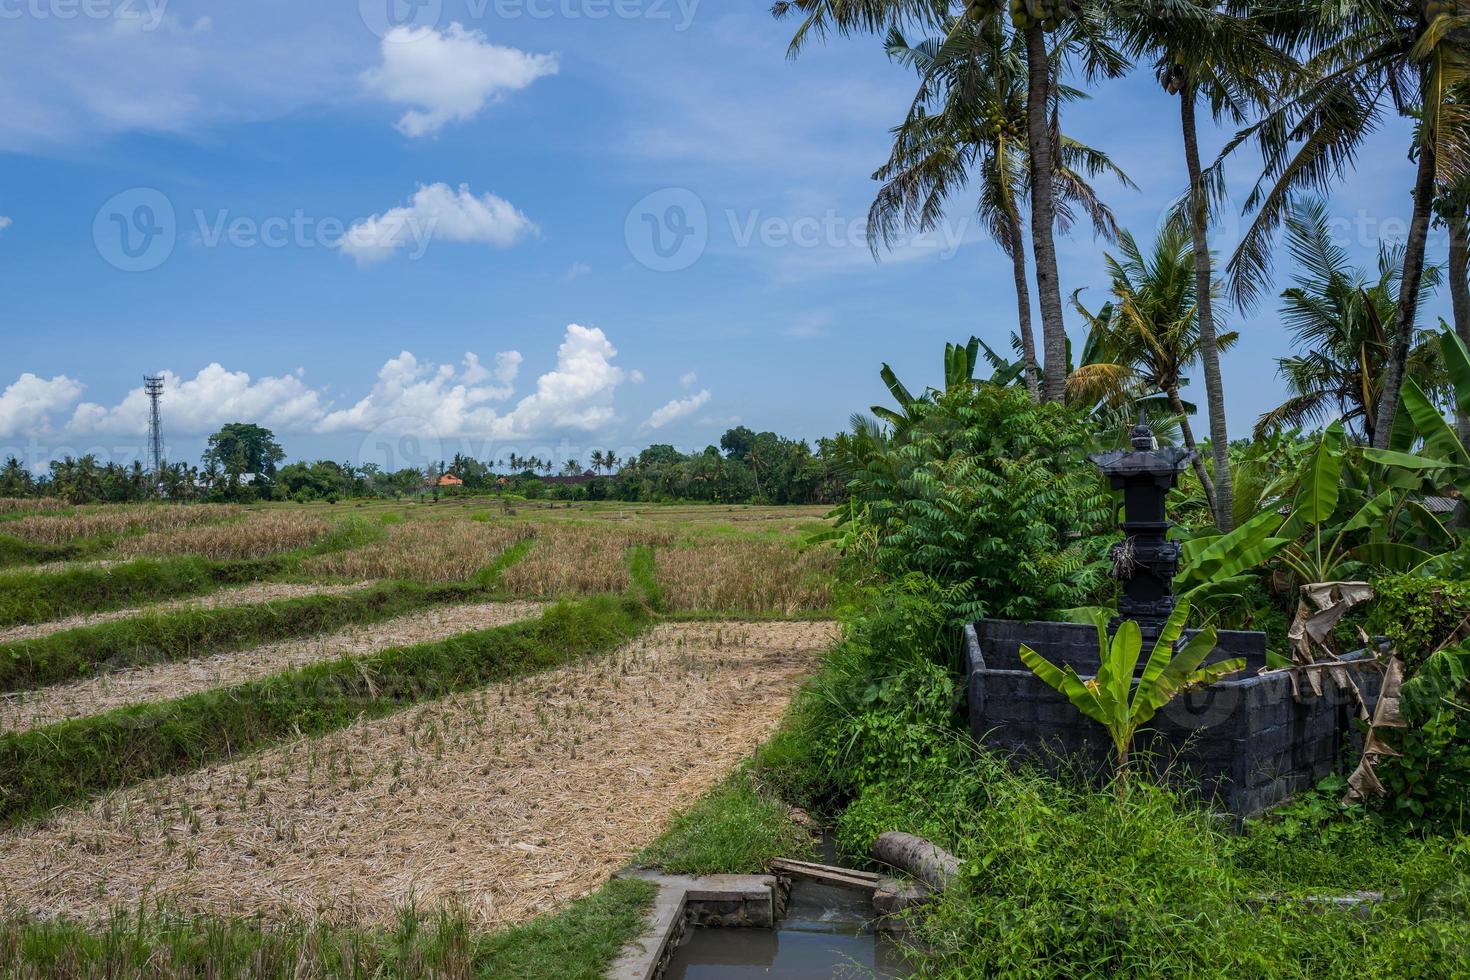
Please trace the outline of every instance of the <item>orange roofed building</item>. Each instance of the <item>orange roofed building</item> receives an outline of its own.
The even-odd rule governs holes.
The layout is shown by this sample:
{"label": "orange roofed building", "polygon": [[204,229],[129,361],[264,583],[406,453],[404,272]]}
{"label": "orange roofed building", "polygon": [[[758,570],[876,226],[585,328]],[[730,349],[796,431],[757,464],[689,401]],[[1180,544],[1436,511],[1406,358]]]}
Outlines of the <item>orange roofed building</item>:
{"label": "orange roofed building", "polygon": [[464,481],[451,473],[445,473],[438,478],[437,485],[442,488],[453,487],[463,487]]}

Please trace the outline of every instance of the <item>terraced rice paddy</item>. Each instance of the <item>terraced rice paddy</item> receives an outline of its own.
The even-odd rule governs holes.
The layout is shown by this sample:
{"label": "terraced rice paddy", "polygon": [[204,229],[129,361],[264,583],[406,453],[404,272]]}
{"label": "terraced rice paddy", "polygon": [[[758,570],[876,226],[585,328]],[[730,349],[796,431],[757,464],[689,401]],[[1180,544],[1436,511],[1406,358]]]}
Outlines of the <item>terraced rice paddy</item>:
{"label": "terraced rice paddy", "polygon": [[431,609],[373,625],[349,627],[327,636],[267,644],[243,651],[110,673],[75,683],[0,696],[0,733],[21,731],[131,705],[165,700],[219,687],[232,686],[315,663],[368,654],[389,648],[444,639],[458,634],[500,626],[539,615],[543,607],[535,602],[489,602]]}
{"label": "terraced rice paddy", "polygon": [[336,920],[390,925],[401,908],[455,907],[484,927],[524,921],[592,890],[658,834],[672,812],[711,786],[773,729],[797,685],[831,637],[830,625],[806,623],[664,625],[610,657],[447,699],[222,765],[133,787],[0,837],[0,907],[101,920],[113,909],[158,900],[195,912],[323,915]]}
{"label": "terraced rice paddy", "polygon": [[222,589],[205,596],[156,603],[145,606],[75,616],[48,622],[0,629],[0,642],[37,638],[59,632],[140,615],[188,608],[205,609],[234,605],[247,605],[315,595],[339,595],[365,587],[366,582],[347,584],[306,584],[275,582],[263,582]]}

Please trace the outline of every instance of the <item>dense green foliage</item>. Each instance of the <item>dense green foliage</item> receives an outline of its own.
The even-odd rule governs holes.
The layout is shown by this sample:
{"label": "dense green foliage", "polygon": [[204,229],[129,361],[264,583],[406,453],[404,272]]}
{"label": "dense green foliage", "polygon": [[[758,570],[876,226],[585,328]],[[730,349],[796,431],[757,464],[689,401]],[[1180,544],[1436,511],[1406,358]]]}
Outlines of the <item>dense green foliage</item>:
{"label": "dense green foliage", "polygon": [[193,556],[167,559],[141,559],[108,567],[85,567],[53,572],[16,571],[0,574],[0,626],[45,622],[78,614],[96,612],[156,600],[197,595],[225,585],[254,581],[281,570],[285,563],[276,558],[229,561],[211,561]]}
{"label": "dense green foliage", "polygon": [[1370,612],[1369,624],[1371,632],[1390,638],[1412,675],[1434,651],[1444,645],[1470,636],[1470,581],[1429,578],[1411,575],[1381,577],[1373,582],[1376,596]]}
{"label": "dense green foliage", "polygon": [[466,585],[425,586],[412,583],[385,583],[344,595],[321,595],[250,605],[154,613],[0,645],[0,688],[9,691],[37,688],[97,672],[200,657],[282,639],[325,633],[347,625],[378,622],[432,605],[466,601],[484,593],[478,587]]}
{"label": "dense green foliage", "polygon": [[0,821],[15,821],[104,790],[250,751],[280,738],[310,736],[345,726],[360,718],[379,717],[405,706],[557,666],[612,648],[640,631],[648,623],[642,604],[602,596],[579,603],[557,605],[536,620],[364,656],[316,664],[233,687],[210,690],[168,701],[136,705],[0,738]]}
{"label": "dense green foliage", "polygon": [[[883,589],[857,617],[789,718],[788,728],[763,755],[762,781],[819,796],[835,814],[840,844],[854,857],[865,858],[877,834],[899,829],[930,838],[963,859],[962,875],[927,914],[912,921],[914,953],[925,976],[1106,977],[1240,976],[1267,977],[1452,976],[1470,970],[1470,846],[1462,840],[1406,838],[1382,822],[1314,797],[1315,817],[1302,805],[1236,834],[1193,800],[1140,781],[1121,794],[1099,791],[1083,781],[1020,770],[973,744],[962,724],[941,587],[916,577]],[[1303,897],[1359,889],[1385,890],[1388,899],[1358,915],[1313,905]]]}
{"label": "dense green foliage", "polygon": [[1054,404],[1035,405],[1023,389],[980,384],[957,387],[909,406],[914,419],[902,435],[853,453],[851,490],[865,510],[854,522],[875,535],[875,568],[892,578],[916,571],[955,585],[960,593],[952,608],[955,620],[986,617],[1030,619],[1090,601],[1106,584],[1104,556],[1111,541],[1113,504],[1084,455],[1093,443],[1089,430],[1074,412]]}

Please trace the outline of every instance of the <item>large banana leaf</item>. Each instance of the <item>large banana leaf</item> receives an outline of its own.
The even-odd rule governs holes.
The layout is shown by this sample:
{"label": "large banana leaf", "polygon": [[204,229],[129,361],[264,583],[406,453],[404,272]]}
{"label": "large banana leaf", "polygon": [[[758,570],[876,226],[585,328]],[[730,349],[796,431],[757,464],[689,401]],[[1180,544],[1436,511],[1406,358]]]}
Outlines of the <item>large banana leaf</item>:
{"label": "large banana leaf", "polygon": [[1463,414],[1470,415],[1470,354],[1461,338],[1452,330],[1446,327],[1441,334],[1440,341],[1445,367],[1451,381],[1458,410]]}
{"label": "large banana leaf", "polygon": [[1371,540],[1350,550],[1349,554],[1357,560],[1394,572],[1410,572],[1436,556],[1406,543],[1383,540]]}
{"label": "large banana leaf", "polygon": [[1411,417],[1419,434],[1423,440],[1423,455],[1457,465],[1470,464],[1470,458],[1455,431],[1413,378],[1406,378],[1401,393],[1401,404]]}
{"label": "large banana leaf", "polygon": [[1026,645],[1021,644],[1019,654],[1024,664],[1044,682],[1066,696],[1073,705],[1085,715],[1105,725],[1110,724],[1113,720],[1093,691],[1086,686],[1070,665],[1058,668]]}
{"label": "large banana leaf", "polygon": [[1304,525],[1321,525],[1330,520],[1337,508],[1342,485],[1344,425],[1338,419],[1324,430],[1305,466],[1292,511],[1292,521],[1299,521]]}
{"label": "large banana leaf", "polygon": [[1185,565],[1178,579],[1182,588],[1197,589],[1231,578],[1266,561],[1280,551],[1292,539],[1278,536],[1283,520],[1274,510],[1268,508],[1227,534],[1185,543]]}

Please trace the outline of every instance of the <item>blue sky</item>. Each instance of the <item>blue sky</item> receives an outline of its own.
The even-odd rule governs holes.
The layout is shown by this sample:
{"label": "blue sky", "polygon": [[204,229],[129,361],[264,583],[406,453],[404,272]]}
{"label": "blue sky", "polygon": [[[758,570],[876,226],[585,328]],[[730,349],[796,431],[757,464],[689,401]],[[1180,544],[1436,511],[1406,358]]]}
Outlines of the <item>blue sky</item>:
{"label": "blue sky", "polygon": [[[493,460],[514,451],[585,459],[593,448],[633,449],[656,441],[700,449],[735,422],[811,439],[843,427],[850,412],[887,399],[875,371],[885,359],[913,386],[936,381],[943,342],[975,334],[1002,348],[1016,319],[1009,264],[958,203],[947,229],[875,263],[860,233],[890,126],[900,119],[914,85],[872,39],[838,40],[786,60],[790,24],[772,22],[763,3],[669,0],[352,0],[228,4],[178,0],[0,0],[0,318],[0,449],[38,465],[66,451],[132,458],[143,444],[142,375],[166,372],[165,431],[171,457],[197,459],[206,435],[224,421],[259,421],[274,428],[289,454],[404,465],[460,450]],[[1184,183],[1176,103],[1146,73],[1102,86],[1063,120],[1069,133],[1109,151],[1143,190],[1103,186],[1121,221],[1144,240]],[[1370,263],[1379,235],[1402,238],[1412,177],[1403,125],[1379,133],[1331,201],[1355,256]],[[1288,348],[1269,299],[1251,316],[1227,315],[1244,339],[1224,362],[1232,428],[1239,435],[1281,395],[1272,360]],[[1063,290],[1085,286],[1090,306],[1103,302],[1102,245],[1083,230],[1061,244]],[[1248,186],[1255,160],[1243,154],[1231,170],[1235,190]],[[1231,217],[1217,232],[1219,248],[1232,248],[1239,222]],[[1211,158],[1227,134],[1210,132],[1204,152]]]}

